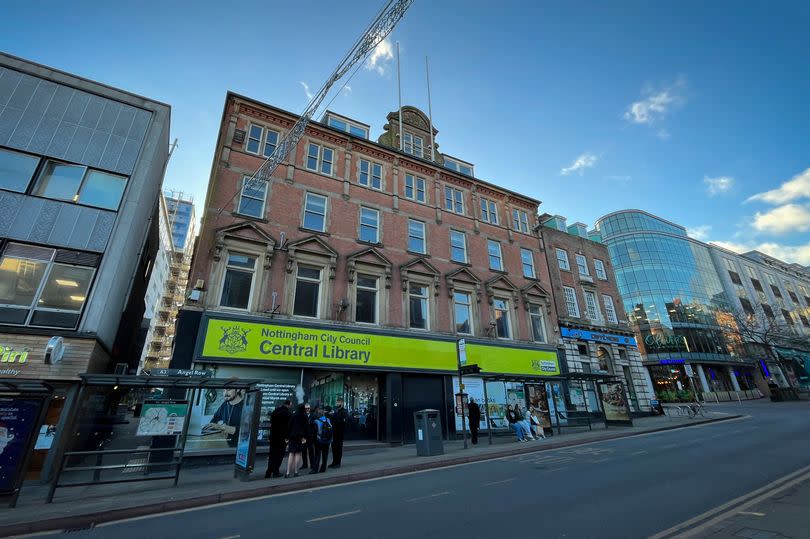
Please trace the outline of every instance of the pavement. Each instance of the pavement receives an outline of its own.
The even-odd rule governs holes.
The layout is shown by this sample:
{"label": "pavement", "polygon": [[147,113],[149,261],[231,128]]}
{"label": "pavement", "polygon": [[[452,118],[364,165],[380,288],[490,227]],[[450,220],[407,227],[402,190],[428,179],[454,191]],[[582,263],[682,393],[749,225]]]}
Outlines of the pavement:
{"label": "pavement", "polygon": [[549,436],[546,440],[523,443],[514,443],[514,437],[495,437],[492,446],[484,436],[477,445],[464,450],[461,442],[446,442],[444,455],[417,458],[414,445],[390,447],[386,446],[345,452],[342,468],[323,474],[301,476],[289,479],[264,479],[265,461],[259,461],[252,477],[246,483],[233,478],[233,465],[208,466],[184,469],[177,487],[171,487],[171,481],[163,481],[65,488],[58,489],[53,504],[43,504],[48,490],[45,485],[25,484],[16,509],[0,509],[0,537],[53,530],[77,531],[110,522],[239,501],[374,479],[507,457],[521,457],[534,455],[541,451],[551,451],[598,442],[620,439],[736,418],[741,411],[729,406],[727,410],[715,409],[705,418],[696,419],[663,417],[637,418],[632,427],[611,427],[607,429],[595,427],[593,431],[569,429],[558,436]]}

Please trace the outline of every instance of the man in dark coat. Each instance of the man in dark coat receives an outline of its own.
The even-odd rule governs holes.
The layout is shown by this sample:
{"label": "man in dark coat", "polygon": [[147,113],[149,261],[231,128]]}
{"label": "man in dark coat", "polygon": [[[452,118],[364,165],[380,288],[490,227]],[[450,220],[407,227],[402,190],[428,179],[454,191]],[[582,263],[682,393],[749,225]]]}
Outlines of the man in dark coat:
{"label": "man in dark coat", "polygon": [[473,398],[470,398],[468,406],[470,428],[472,444],[477,444],[478,440],[478,433],[481,416],[480,408]]}
{"label": "man in dark coat", "polygon": [[291,400],[286,400],[282,405],[278,407],[271,413],[270,420],[270,442],[268,464],[268,468],[265,475],[266,478],[274,477],[281,477],[280,467],[283,460],[291,415],[290,408],[291,404]]}
{"label": "man in dark coat", "polygon": [[337,407],[332,416],[331,421],[333,428],[333,437],[332,446],[333,462],[328,466],[332,468],[339,468],[341,464],[343,449],[344,438],[349,419],[348,412],[344,406],[344,398],[338,398],[336,402]]}

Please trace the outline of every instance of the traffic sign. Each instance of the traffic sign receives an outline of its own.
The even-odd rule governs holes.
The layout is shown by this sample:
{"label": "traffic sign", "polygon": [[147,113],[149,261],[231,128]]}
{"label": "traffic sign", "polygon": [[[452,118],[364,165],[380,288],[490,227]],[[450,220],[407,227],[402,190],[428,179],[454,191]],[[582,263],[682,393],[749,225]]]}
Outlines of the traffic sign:
{"label": "traffic sign", "polygon": [[466,352],[466,339],[459,339],[457,343],[458,353],[458,361],[460,366],[465,366],[467,361]]}
{"label": "traffic sign", "polygon": [[465,365],[460,368],[460,373],[463,375],[477,374],[481,372],[481,368],[476,364],[471,364],[469,365]]}

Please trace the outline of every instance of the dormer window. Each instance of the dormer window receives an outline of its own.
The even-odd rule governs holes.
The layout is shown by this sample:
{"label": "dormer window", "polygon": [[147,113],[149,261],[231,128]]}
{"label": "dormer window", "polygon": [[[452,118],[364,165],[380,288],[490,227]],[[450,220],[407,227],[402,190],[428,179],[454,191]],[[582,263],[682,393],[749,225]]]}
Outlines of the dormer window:
{"label": "dormer window", "polygon": [[420,158],[423,158],[424,143],[423,138],[409,132],[405,131],[403,139],[403,148],[404,152]]}
{"label": "dormer window", "polygon": [[328,126],[361,138],[368,139],[369,135],[369,130],[368,126],[353,121],[347,118],[339,116],[333,113],[329,112],[325,115],[325,122]]}
{"label": "dormer window", "polygon": [[449,169],[460,173],[469,176],[473,177],[474,175],[473,165],[465,163],[449,157],[444,156],[444,166]]}

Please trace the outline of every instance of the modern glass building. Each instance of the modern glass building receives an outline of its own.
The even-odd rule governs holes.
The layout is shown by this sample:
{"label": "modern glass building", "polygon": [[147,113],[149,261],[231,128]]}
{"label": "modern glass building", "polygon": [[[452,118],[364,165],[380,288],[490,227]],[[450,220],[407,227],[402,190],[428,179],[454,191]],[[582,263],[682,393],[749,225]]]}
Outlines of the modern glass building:
{"label": "modern glass building", "polygon": [[657,392],[690,389],[687,374],[690,364],[704,391],[729,391],[743,389],[754,389],[756,372],[753,361],[742,356],[738,346],[729,340],[723,330],[729,311],[727,299],[707,245],[688,237],[685,228],[640,210],[623,210],[606,215],[596,222],[596,227],[608,248],[625,309]]}

